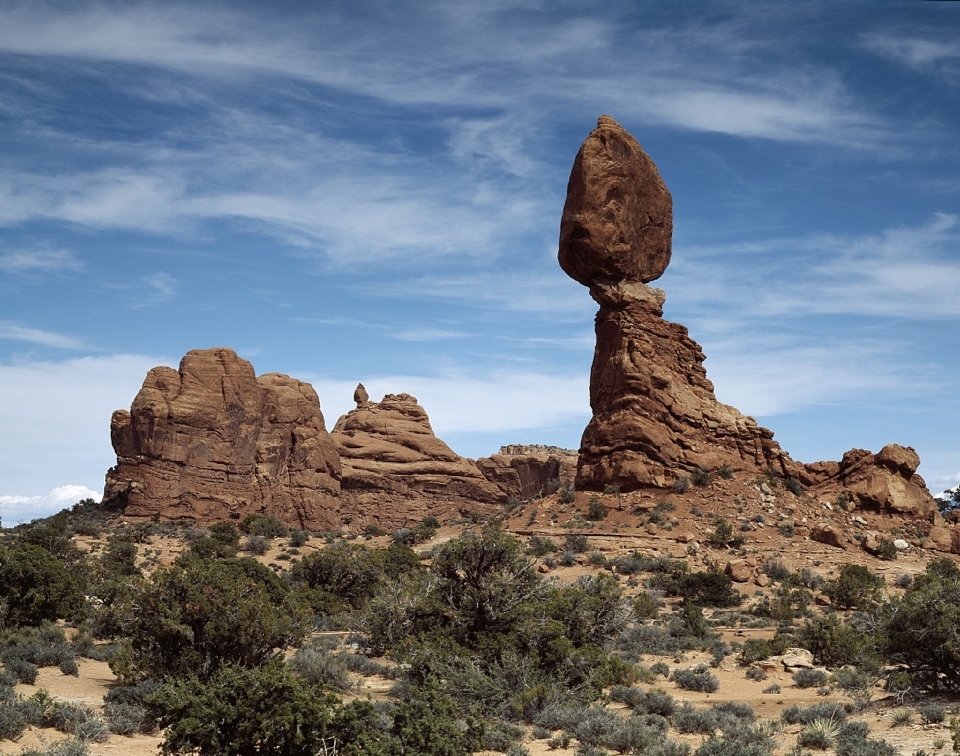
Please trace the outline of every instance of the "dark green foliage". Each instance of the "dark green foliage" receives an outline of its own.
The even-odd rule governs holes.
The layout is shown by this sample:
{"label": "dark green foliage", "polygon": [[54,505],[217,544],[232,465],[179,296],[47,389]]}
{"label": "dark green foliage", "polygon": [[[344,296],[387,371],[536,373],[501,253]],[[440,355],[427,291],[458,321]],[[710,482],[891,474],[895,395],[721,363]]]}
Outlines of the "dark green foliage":
{"label": "dark green foliage", "polygon": [[286,584],[266,567],[251,559],[190,560],[186,565],[155,571],[151,581],[135,599],[137,609],[129,613],[125,633],[129,637],[125,650],[110,660],[111,667],[121,680],[136,681],[141,676],[198,676],[204,680],[226,663],[252,667],[263,664],[279,650],[302,638],[308,627],[308,616],[291,594]]}
{"label": "dark green foliage", "polygon": [[728,465],[724,464],[718,468],[717,473],[721,478],[725,480],[729,480],[733,478],[733,473],[731,469]]}
{"label": "dark green foliage", "polygon": [[[291,580],[309,601],[316,614],[324,615],[359,608],[365,605],[375,593],[384,575],[384,552],[378,552],[361,545],[340,541],[331,546],[308,555],[291,568]],[[392,551],[393,556],[402,552]]]}
{"label": "dark green foliage", "polygon": [[848,665],[859,667],[875,668],[879,666],[879,659],[877,650],[878,638],[869,632],[860,629],[851,622],[844,622],[834,614],[810,618],[795,636],[798,645],[812,652],[817,663],[833,668]]}
{"label": "dark green foliage", "polygon": [[915,578],[910,588],[901,596],[893,600],[884,612],[886,637],[884,650],[891,659],[906,664],[918,683],[931,689],[944,688],[954,690],[960,689],[960,637],[957,630],[960,625],[960,569],[948,558],[931,560],[924,572]]}
{"label": "dark green foliage", "polygon": [[698,487],[706,487],[712,482],[712,476],[710,472],[700,468],[696,468],[691,475],[691,480],[694,485]]}
{"label": "dark green foliage", "polygon": [[114,537],[109,540],[100,560],[104,568],[109,575],[120,578],[139,574],[139,570],[136,566],[137,548],[132,541]]}
{"label": "dark green foliage", "polygon": [[836,607],[843,608],[867,609],[874,605],[881,595],[884,583],[883,579],[869,571],[865,566],[854,564],[846,564],[841,567],[839,576],[836,580],[830,581],[824,586],[823,591],[831,600]]}
{"label": "dark green foliage", "polygon": [[222,666],[207,681],[191,676],[168,683],[147,698],[147,707],[159,726],[165,729],[164,754],[197,754],[201,756],[253,756],[266,753],[283,754],[287,756],[314,756],[323,744],[331,722],[334,699],[297,680],[278,659],[264,667],[252,669],[231,665]]}
{"label": "dark green foliage", "polygon": [[675,480],[673,484],[673,490],[678,493],[686,493],[689,489],[690,481],[687,475],[680,475]]}
{"label": "dark green foliage", "polygon": [[572,504],[575,500],[575,495],[572,489],[562,485],[559,489],[559,500],[561,504]]}
{"label": "dark green foliage", "polygon": [[290,531],[284,523],[276,517],[262,515],[252,514],[246,516],[239,524],[239,531],[248,535],[261,536],[269,539],[276,538],[283,538],[288,536]]}
{"label": "dark green foliage", "polygon": [[588,501],[588,508],[586,516],[587,519],[593,521],[600,521],[607,517],[607,508],[599,496],[592,494]]}
{"label": "dark green foliage", "polygon": [[679,575],[664,586],[668,594],[682,597],[685,602],[708,607],[726,607],[739,606],[742,602],[742,595],[733,588],[733,583],[730,577],[718,569],[710,569],[706,571]]}
{"label": "dark green foliage", "polygon": [[289,545],[295,548],[299,548],[305,545],[310,539],[310,533],[307,531],[299,529],[295,529],[290,532],[290,540]]}
{"label": "dark green foliage", "polygon": [[732,544],[734,542],[733,527],[725,518],[720,518],[715,521],[713,530],[709,535],[708,540],[711,545],[722,548]]}
{"label": "dark green foliage", "polygon": [[740,654],[740,663],[744,665],[748,665],[754,662],[764,660],[772,656],[783,654],[788,647],[788,639],[780,635],[776,635],[771,639],[749,639],[744,642]]}
{"label": "dark green foliage", "polygon": [[570,533],[565,536],[563,550],[578,553],[583,553],[589,550],[588,538],[587,535]]}
{"label": "dark green foliage", "polygon": [[340,657],[317,645],[311,644],[297,650],[289,662],[290,667],[294,670],[299,678],[311,685],[321,685],[333,690],[343,691],[350,687],[350,682],[346,665]]}
{"label": "dark green foliage", "polygon": [[36,625],[61,618],[80,619],[84,612],[84,599],[79,580],[68,572],[63,562],[49,551],[35,544],[20,542],[10,547],[0,547],[0,626]]}
{"label": "dark green foliage", "polygon": [[799,481],[793,478],[786,478],[784,481],[784,487],[791,493],[797,496],[802,496],[805,490]]}
{"label": "dark green foliage", "polygon": [[542,557],[550,553],[554,553],[558,551],[557,545],[550,539],[537,536],[532,536],[528,542],[528,550],[533,556]]}
{"label": "dark green foliage", "polygon": [[411,690],[410,695],[393,711],[393,723],[392,734],[400,743],[400,748],[393,753],[402,754],[422,754],[426,756],[460,756],[480,749],[484,727],[473,719],[460,714],[453,699],[432,682]]}
{"label": "dark green foliage", "polygon": [[889,561],[895,561],[898,556],[898,551],[892,540],[885,540],[887,539],[878,541],[877,553],[877,557],[882,560]]}
{"label": "dark green foliage", "polygon": [[79,668],[75,658],[69,657],[64,659],[59,663],[58,668],[64,675],[75,676],[75,677],[79,676]]}
{"label": "dark green foliage", "polygon": [[5,666],[6,670],[16,677],[19,682],[25,684],[30,685],[34,684],[38,675],[38,667],[34,664],[22,658],[12,658],[5,661]]}
{"label": "dark green foliage", "polygon": [[638,594],[633,603],[633,607],[634,615],[639,619],[655,619],[659,612],[659,607],[656,600],[646,592]]}

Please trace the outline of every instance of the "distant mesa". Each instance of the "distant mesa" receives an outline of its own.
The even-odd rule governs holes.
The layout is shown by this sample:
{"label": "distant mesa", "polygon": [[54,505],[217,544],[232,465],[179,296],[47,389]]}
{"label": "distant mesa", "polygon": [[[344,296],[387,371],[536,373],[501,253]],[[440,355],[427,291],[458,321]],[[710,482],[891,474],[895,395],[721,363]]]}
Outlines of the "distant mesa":
{"label": "distant mesa", "polygon": [[315,530],[360,530],[369,524],[398,529],[431,515],[444,522],[470,514],[494,514],[511,497],[530,499],[561,485],[588,491],[666,488],[699,471],[728,470],[793,478],[820,499],[932,520],[929,541],[949,550],[955,534],[943,527],[935,502],[916,472],[920,460],[912,449],[889,444],[878,452],[851,449],[840,462],[797,463],[757,421],[718,401],[703,365],[706,356],[684,326],[662,319],[665,292],[646,285],[662,275],[671,260],[672,198],[654,163],[637,141],[609,116],[602,116],[574,159],[561,221],[558,260],[564,271],[586,287],[600,307],[595,319],[596,345],[590,379],[591,416],[578,452],[539,445],[505,446],[496,454],[475,461],[461,457],[433,433],[426,411],[408,393],[390,394],[373,403],[362,383],[354,391],[355,408],[339,419],[328,434],[317,394],[309,384],[276,372],[257,377],[251,364],[226,348],[189,351],[176,370],[162,366],[150,370],[129,411],[113,413],[111,435],[118,462],[106,475],[104,500],[133,516],[191,519],[200,524],[257,513],[277,516],[290,525]]}

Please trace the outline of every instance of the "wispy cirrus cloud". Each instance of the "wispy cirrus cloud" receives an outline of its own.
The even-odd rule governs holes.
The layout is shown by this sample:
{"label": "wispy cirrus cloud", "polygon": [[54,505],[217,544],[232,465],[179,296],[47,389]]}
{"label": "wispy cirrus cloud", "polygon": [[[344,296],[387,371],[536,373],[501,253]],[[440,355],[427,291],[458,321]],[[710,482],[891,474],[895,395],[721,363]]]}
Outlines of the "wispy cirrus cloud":
{"label": "wispy cirrus cloud", "polygon": [[84,264],[72,250],[62,249],[44,245],[44,246],[22,248],[7,252],[0,252],[0,272],[14,275],[31,277],[46,274],[56,275],[79,272],[84,269]]}
{"label": "wispy cirrus cloud", "polygon": [[[687,308],[713,307],[722,302],[730,327],[746,318],[824,315],[857,315],[895,317],[914,320],[960,318],[960,233],[960,215],[936,212],[921,225],[896,227],[861,235],[816,234],[797,238],[776,238],[747,243],[688,248],[676,256],[670,272],[672,287]],[[750,262],[731,266],[732,258]]]}
{"label": "wispy cirrus cloud", "polygon": [[24,342],[40,346],[60,349],[77,350],[85,348],[86,344],[80,339],[70,336],[40,329],[26,327],[7,322],[0,321],[0,339]]}
{"label": "wispy cirrus cloud", "polygon": [[960,69],[960,43],[952,32],[939,39],[924,38],[915,34],[899,35],[883,32],[863,35],[863,40],[867,49],[880,56],[905,65],[917,71],[956,74]]}

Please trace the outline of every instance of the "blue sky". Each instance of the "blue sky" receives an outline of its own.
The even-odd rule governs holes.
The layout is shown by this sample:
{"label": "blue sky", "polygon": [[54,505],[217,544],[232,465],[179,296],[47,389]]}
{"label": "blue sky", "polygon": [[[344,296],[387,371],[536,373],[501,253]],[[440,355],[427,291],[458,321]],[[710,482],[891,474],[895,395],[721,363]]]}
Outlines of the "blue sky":
{"label": "blue sky", "polygon": [[609,113],[634,134],[659,166],[675,202],[674,262],[657,284],[668,292],[664,316],[684,324],[704,349],[719,398],[758,418],[798,460],[838,459],[851,446],[876,450],[889,441],[915,446],[932,491],[960,483],[960,3],[909,0],[857,2],[579,2],[56,3],[0,1],[0,514],[6,524],[54,511],[101,487],[112,460],[108,424],[111,410],[129,406],[149,366],[176,363],[190,349],[230,345],[262,372],[285,372],[316,385],[329,427],[350,407],[354,384],[362,380],[374,398],[404,390],[420,398],[438,434],[464,456],[484,456],[506,443],[550,443],[576,448],[586,421],[595,304],[555,262],[559,218],[572,157],[600,114]]}

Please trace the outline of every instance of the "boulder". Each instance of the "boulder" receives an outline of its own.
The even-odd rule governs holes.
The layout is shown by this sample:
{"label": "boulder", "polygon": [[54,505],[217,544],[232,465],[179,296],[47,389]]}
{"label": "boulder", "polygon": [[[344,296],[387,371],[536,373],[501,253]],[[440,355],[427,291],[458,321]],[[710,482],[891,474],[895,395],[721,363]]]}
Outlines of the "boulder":
{"label": "boulder", "polygon": [[390,529],[415,524],[428,515],[446,521],[456,514],[492,514],[506,498],[505,493],[484,477],[475,462],[459,456],[445,443],[435,436],[426,413],[413,396],[387,394],[381,402],[363,402],[338,420],[331,434],[339,452],[342,469],[341,485],[342,519],[351,526],[373,524]]}
{"label": "boulder", "polygon": [[846,538],[839,529],[832,525],[827,524],[814,527],[811,531],[810,538],[815,541],[841,549],[846,549]]}
{"label": "boulder", "polygon": [[107,472],[103,500],[121,506],[129,516],[180,518],[206,523],[254,513],[276,516],[295,527],[323,530],[339,526],[340,461],[335,445],[326,430],[319,399],[310,385],[284,375],[270,374],[256,378],[252,365],[227,348],[188,351],[177,370],[162,366],[150,370],[130,409],[115,411],[111,423],[111,436],[118,464]]}
{"label": "boulder", "polygon": [[753,577],[754,569],[743,560],[731,560],[726,563],[725,568],[725,574],[730,577],[732,581],[740,583],[748,583]]}
{"label": "boulder", "polygon": [[582,145],[571,170],[561,221],[559,261],[565,273],[588,287],[598,280],[623,281],[646,283],[661,277],[670,261],[672,234],[672,198],[654,163],[633,137],[609,116],[600,116],[597,126]]}
{"label": "boulder", "polygon": [[935,526],[931,527],[924,542],[924,547],[931,550],[947,553],[951,553],[954,549],[954,538],[950,528],[943,526]]}
{"label": "boulder", "polygon": [[844,502],[848,511],[858,508],[878,510],[893,514],[916,516],[932,521],[938,514],[936,502],[927,489],[924,480],[916,472],[920,462],[919,457],[912,448],[889,444],[875,454],[863,449],[853,449],[845,453],[840,463],[833,468],[821,463],[805,466],[806,485],[811,486],[811,493]]}

